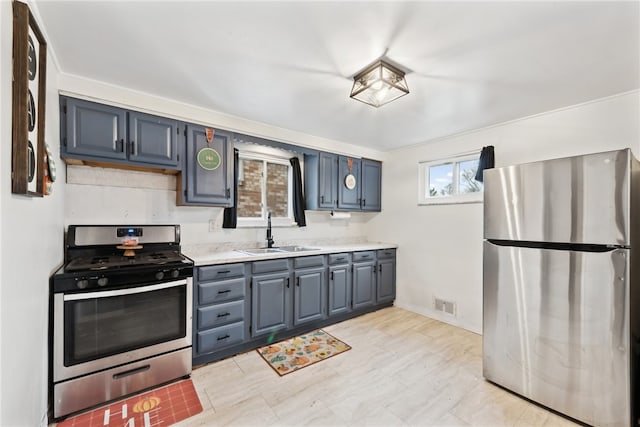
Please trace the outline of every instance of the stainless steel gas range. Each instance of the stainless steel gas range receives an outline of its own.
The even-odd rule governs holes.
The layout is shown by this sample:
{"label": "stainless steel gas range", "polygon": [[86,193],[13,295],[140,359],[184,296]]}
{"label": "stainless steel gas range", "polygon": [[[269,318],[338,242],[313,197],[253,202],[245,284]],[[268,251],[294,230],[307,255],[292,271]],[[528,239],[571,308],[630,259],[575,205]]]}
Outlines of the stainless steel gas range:
{"label": "stainless steel gas range", "polygon": [[70,225],[65,240],[65,264],[52,276],[51,285],[52,336],[51,341],[51,366],[53,413],[55,419],[117,398],[189,375],[191,371],[192,280],[193,262],[180,253],[180,225],[148,225],[98,226]]}

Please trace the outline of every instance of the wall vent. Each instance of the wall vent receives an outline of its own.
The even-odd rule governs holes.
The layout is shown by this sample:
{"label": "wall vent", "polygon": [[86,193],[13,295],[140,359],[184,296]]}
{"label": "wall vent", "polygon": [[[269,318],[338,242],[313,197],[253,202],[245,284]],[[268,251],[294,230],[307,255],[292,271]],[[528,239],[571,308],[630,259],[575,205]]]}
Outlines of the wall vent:
{"label": "wall vent", "polygon": [[442,299],[438,298],[434,298],[434,306],[437,311],[439,311],[455,316],[456,314],[456,306],[455,302]]}

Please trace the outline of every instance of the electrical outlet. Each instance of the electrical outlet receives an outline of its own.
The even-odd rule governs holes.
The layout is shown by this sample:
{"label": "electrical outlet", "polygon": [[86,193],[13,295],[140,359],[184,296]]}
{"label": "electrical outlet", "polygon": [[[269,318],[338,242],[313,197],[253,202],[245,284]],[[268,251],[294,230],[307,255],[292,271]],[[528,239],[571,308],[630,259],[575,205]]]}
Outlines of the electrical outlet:
{"label": "electrical outlet", "polygon": [[216,229],[216,220],[214,219],[210,219],[209,222],[209,232],[214,232]]}

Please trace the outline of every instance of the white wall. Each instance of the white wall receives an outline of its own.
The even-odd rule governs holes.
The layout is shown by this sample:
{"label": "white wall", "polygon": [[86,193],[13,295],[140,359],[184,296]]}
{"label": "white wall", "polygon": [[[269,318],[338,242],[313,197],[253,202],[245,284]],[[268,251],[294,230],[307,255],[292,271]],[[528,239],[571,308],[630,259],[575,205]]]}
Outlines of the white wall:
{"label": "white wall", "polygon": [[[70,167],[65,202],[65,224],[135,223],[177,223],[181,225],[183,245],[209,245],[213,247],[263,244],[265,239],[265,228],[241,228],[233,230],[221,229],[223,208],[176,206],[175,178],[152,173],[128,172],[88,167]],[[384,157],[382,153],[369,149],[275,127],[130,90],[72,76],[60,76],[60,88],[62,93],[119,106],[254,135],[307,147],[316,148],[349,155],[379,159]],[[333,241],[366,238],[364,226],[375,214],[353,213],[351,219],[334,220],[325,212],[307,212],[307,227],[275,228],[274,233],[276,244],[317,241]],[[215,225],[211,230],[210,221]]]}
{"label": "white wall", "polygon": [[[482,328],[482,259],[483,203],[429,206],[417,206],[417,193],[418,161],[443,158],[472,150],[479,150],[486,145],[495,145],[496,167],[540,160],[629,147],[640,157],[640,92],[633,92],[527,118],[461,135],[390,152],[383,167],[383,211],[366,225],[370,234],[383,241],[395,242],[399,245],[397,271],[397,305],[479,333]],[[433,297],[456,301],[458,314],[453,317],[433,310]]]}
{"label": "white wall", "polygon": [[[11,94],[12,34],[12,2],[0,0],[0,142],[0,205],[1,209],[0,232],[0,426],[29,426],[46,425],[48,369],[47,365],[48,313],[48,280],[53,271],[62,263],[64,186],[60,183],[55,183],[53,195],[42,198],[35,198],[13,195],[11,191],[11,134],[12,98]],[[53,62],[48,60],[47,67],[46,139],[54,153],[58,153],[59,142],[57,100],[57,71]],[[54,154],[59,173],[64,174],[64,169],[58,156]]]}

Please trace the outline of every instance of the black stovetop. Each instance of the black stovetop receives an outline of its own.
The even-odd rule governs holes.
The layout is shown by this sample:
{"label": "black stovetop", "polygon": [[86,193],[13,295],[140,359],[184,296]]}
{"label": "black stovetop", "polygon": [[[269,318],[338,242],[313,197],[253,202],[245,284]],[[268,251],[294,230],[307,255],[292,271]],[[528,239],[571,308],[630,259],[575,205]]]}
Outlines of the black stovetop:
{"label": "black stovetop", "polygon": [[103,254],[77,257],[70,260],[64,267],[64,271],[68,273],[86,270],[107,270],[117,268],[121,268],[147,266],[163,266],[178,263],[183,263],[188,259],[177,251],[155,251],[150,253],[140,252],[136,253],[135,256],[125,256],[121,254]]}
{"label": "black stovetop", "polygon": [[[65,255],[65,263],[52,277],[52,289],[54,293],[65,292],[80,292],[97,291],[118,288],[129,288],[190,278],[193,274],[193,261],[180,253],[180,225],[110,225],[100,226],[70,225],[66,236]],[[128,246],[123,241],[135,238],[137,244]]]}

